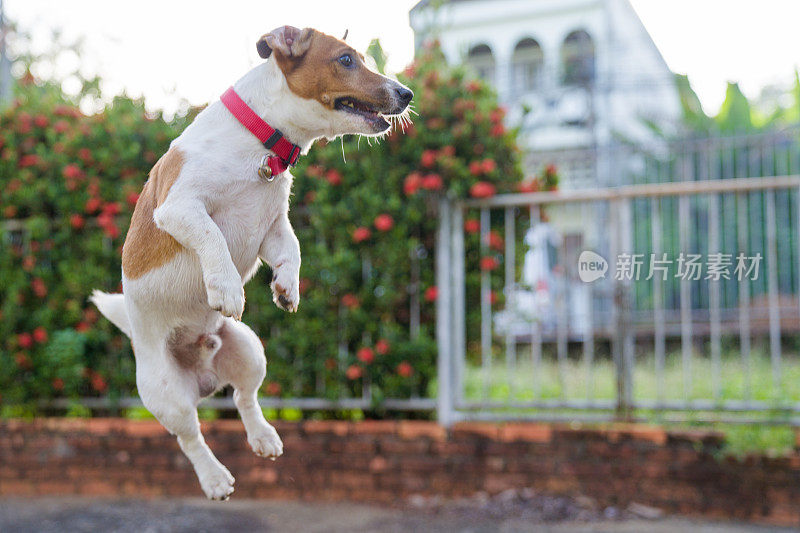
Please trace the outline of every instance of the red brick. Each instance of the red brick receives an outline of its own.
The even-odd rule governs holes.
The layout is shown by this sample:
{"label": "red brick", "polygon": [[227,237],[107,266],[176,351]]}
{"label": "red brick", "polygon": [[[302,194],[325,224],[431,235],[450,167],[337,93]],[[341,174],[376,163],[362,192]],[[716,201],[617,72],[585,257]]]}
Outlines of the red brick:
{"label": "red brick", "polygon": [[37,482],[35,488],[37,495],[67,495],[75,493],[75,483],[68,481],[58,481],[51,480],[47,481],[43,481]]}
{"label": "red brick", "polygon": [[379,455],[372,458],[369,464],[369,470],[373,472],[382,472],[388,469],[390,463],[382,456]]}
{"label": "red brick", "polygon": [[40,494],[39,493],[34,485],[34,483],[29,480],[2,480],[0,483],[0,495],[15,497],[32,496]]}
{"label": "red brick", "polygon": [[382,439],[380,442],[380,451],[388,455],[401,455],[422,454],[426,454],[430,448],[430,443],[427,439],[423,440],[396,440]]}
{"label": "red brick", "polygon": [[662,427],[654,426],[638,425],[631,427],[628,431],[634,440],[649,442],[662,446],[667,443],[667,433]]}
{"label": "red brick", "polygon": [[249,470],[245,476],[237,476],[237,482],[240,480],[255,483],[262,483],[273,484],[278,481],[279,474],[276,468],[257,468]]}
{"label": "red brick", "polygon": [[431,473],[442,469],[445,462],[442,458],[434,458],[427,456],[407,456],[398,459],[398,467],[401,472],[418,472]]}
{"label": "red brick", "polygon": [[428,488],[428,481],[425,477],[417,475],[411,476],[406,475],[401,478],[400,486],[404,494],[408,494],[410,492],[419,492]]}
{"label": "red brick", "polygon": [[371,454],[375,452],[375,440],[344,440],[344,453],[365,454]]}
{"label": "red brick", "polygon": [[126,434],[132,437],[156,437],[168,435],[167,431],[157,420],[143,420],[139,421],[131,421],[125,425],[124,430]]}
{"label": "red brick", "polygon": [[495,440],[499,439],[500,430],[500,426],[493,423],[471,422],[462,422],[454,425],[452,429],[452,433],[454,437],[463,436],[474,436],[476,435]]}
{"label": "red brick", "polygon": [[352,433],[363,434],[371,434],[375,435],[382,434],[396,434],[398,429],[398,422],[390,420],[365,420],[350,424],[350,430]]}
{"label": "red brick", "polygon": [[120,486],[108,481],[98,480],[86,480],[84,481],[79,481],[74,485],[78,488],[78,493],[82,495],[95,496],[113,496],[121,494],[122,491]]}
{"label": "red brick", "polygon": [[552,436],[552,431],[551,426],[542,424],[522,423],[504,424],[500,430],[500,439],[507,442],[518,441],[546,443],[550,441]]}
{"label": "red brick", "polygon": [[85,430],[90,433],[98,435],[107,435],[119,431],[128,426],[131,421],[113,418],[92,418],[85,421]]}
{"label": "red brick", "polygon": [[133,496],[139,498],[152,498],[159,497],[164,495],[164,488],[160,485],[147,482],[129,480],[123,482],[120,488],[121,495],[128,496]]}
{"label": "red brick", "polygon": [[505,458],[498,456],[488,457],[486,460],[486,465],[489,470],[495,472],[502,472],[505,467]]}
{"label": "red brick", "polygon": [[372,474],[361,472],[339,472],[330,476],[331,485],[334,487],[344,487],[354,489],[370,489],[374,486]]}
{"label": "red brick", "polygon": [[486,491],[493,494],[498,493],[511,488],[520,489],[529,485],[529,480],[526,475],[518,474],[488,474],[484,480],[483,487]]}
{"label": "red brick", "polygon": [[39,427],[52,431],[69,433],[82,431],[87,427],[87,423],[90,419],[72,418],[50,418],[41,420]]}
{"label": "red brick", "polygon": [[606,429],[599,427],[587,427],[580,423],[576,423],[568,425],[557,425],[552,428],[553,439],[557,441],[578,441],[583,442],[598,441],[609,442],[609,435]]}
{"label": "red brick", "polygon": [[431,451],[436,454],[452,456],[473,456],[477,451],[479,444],[477,441],[472,441],[454,442],[450,440],[442,442],[435,441],[431,443]]}
{"label": "red brick", "polygon": [[241,433],[245,431],[241,420],[237,419],[217,419],[219,420],[207,421],[201,421],[201,431],[205,434],[214,434]]}
{"label": "red brick", "polygon": [[446,429],[442,426],[434,422],[424,421],[413,421],[407,420],[405,421],[400,421],[398,432],[401,437],[407,439],[429,438],[433,440],[442,441],[446,439],[447,435]]}
{"label": "red brick", "polygon": [[293,453],[321,453],[325,452],[329,444],[336,442],[342,443],[346,441],[343,440],[335,441],[329,441],[323,438],[317,438],[294,436],[288,436],[282,439],[284,446],[284,454]]}
{"label": "red brick", "polygon": [[349,433],[352,423],[344,421],[322,420],[309,420],[304,422],[302,426],[305,433],[329,433],[341,437],[345,436]]}
{"label": "red brick", "polygon": [[718,431],[706,430],[672,430],[667,433],[668,440],[678,442],[685,441],[693,444],[718,445],[724,443],[725,438],[724,434]]}
{"label": "red brick", "polygon": [[776,505],[771,505],[769,511],[765,517],[758,517],[756,521],[765,524],[780,526],[792,526],[796,527],[800,526],[800,509],[796,506],[785,504],[780,504]]}

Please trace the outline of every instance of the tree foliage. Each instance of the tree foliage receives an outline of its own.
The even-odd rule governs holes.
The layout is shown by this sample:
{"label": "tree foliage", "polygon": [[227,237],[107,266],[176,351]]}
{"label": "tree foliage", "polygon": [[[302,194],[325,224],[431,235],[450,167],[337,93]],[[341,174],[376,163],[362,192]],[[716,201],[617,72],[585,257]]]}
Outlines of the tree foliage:
{"label": "tree foliage", "polygon": [[704,110],[686,75],[676,74],[675,78],[682,111],[683,124],[690,134],[708,135],[717,133],[730,134],[742,134],[767,130],[781,125],[797,123],[800,119],[800,79],[795,69],[793,86],[788,90],[788,105],[778,104],[773,108],[759,112],[742,92],[737,82],[731,82],[727,84],[725,98],[717,114],[710,117]]}

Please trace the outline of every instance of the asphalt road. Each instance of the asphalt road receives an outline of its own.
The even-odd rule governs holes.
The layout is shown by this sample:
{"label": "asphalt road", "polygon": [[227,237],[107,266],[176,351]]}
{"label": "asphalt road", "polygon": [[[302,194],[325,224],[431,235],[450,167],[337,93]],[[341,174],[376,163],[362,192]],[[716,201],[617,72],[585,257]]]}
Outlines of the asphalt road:
{"label": "asphalt road", "polygon": [[232,531],[239,533],[262,532],[417,532],[560,532],[565,533],[588,532],[664,532],[733,533],[795,530],[731,523],[703,521],[669,517],[652,520],[633,519],[584,521],[575,520],[543,522],[524,516],[499,516],[495,513],[472,513],[449,509],[392,508],[348,503],[325,503],[289,501],[233,500],[226,502],[212,502],[197,498],[154,500],[71,498],[0,499],[0,531],[4,533],[29,532],[45,533],[86,532],[150,533],[161,532],[218,533]]}

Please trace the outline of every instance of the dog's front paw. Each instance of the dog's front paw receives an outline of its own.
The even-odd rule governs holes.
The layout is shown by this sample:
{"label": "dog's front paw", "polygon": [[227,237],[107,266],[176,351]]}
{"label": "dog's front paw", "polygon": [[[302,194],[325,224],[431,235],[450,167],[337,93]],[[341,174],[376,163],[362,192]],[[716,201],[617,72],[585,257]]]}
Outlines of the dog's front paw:
{"label": "dog's front paw", "polygon": [[240,320],[243,313],[245,300],[243,285],[240,278],[238,276],[209,276],[205,281],[206,286],[208,305],[225,316],[234,318]]}
{"label": "dog's front paw", "polygon": [[296,312],[299,304],[299,269],[288,265],[280,265],[274,269],[271,285],[273,296],[273,300],[278,307],[290,312]]}
{"label": "dog's front paw", "polygon": [[263,427],[256,431],[252,435],[248,435],[248,442],[255,454],[262,457],[266,457],[274,460],[283,453],[283,444],[276,430],[270,424],[265,424]]}
{"label": "dog's front paw", "polygon": [[209,499],[216,500],[227,500],[234,489],[233,485],[235,481],[234,477],[230,473],[224,466],[220,464],[215,468],[206,472],[198,472],[198,477],[204,492]]}

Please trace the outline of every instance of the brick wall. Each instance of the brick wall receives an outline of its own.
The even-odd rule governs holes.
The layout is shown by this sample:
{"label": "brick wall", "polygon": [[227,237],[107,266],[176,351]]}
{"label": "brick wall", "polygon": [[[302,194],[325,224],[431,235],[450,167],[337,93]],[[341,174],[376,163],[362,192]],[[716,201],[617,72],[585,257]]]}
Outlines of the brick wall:
{"label": "brick wall", "polygon": [[[600,429],[552,425],[463,423],[448,431],[433,423],[410,421],[366,421],[358,423],[326,421],[275,424],[285,443],[285,454],[275,462],[255,457],[249,450],[240,421],[222,420],[204,424],[204,433],[211,448],[237,479],[235,497],[326,499],[343,499],[397,503],[414,493],[454,497],[526,487],[553,493],[590,496],[603,505],[624,506],[633,501],[678,513],[753,520],[786,525],[800,525],[800,454],[779,458],[755,457],[740,459],[717,457],[722,436],[707,432],[669,432],[649,426],[612,426]],[[194,474],[174,439],[157,422],[114,419],[43,419],[32,421],[0,420],[0,495],[18,496],[63,494],[148,496],[169,495],[202,495]]]}

